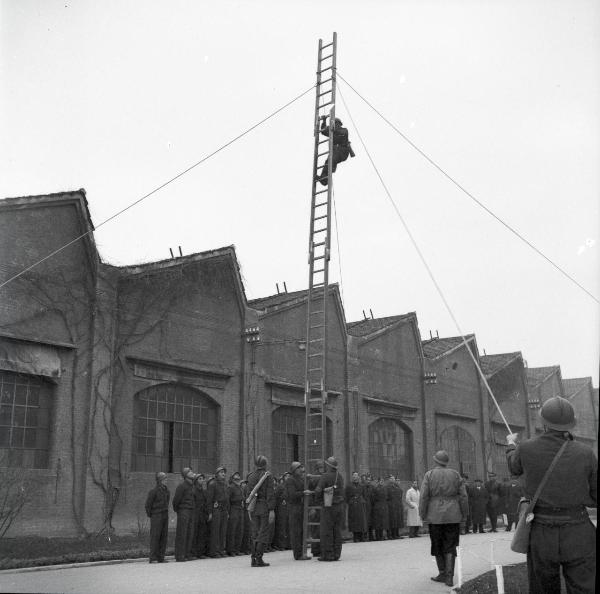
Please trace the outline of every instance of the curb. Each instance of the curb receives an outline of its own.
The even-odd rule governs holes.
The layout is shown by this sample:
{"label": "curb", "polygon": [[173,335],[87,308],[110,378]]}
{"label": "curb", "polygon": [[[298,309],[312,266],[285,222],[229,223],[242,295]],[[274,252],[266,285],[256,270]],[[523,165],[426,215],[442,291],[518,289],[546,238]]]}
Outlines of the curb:
{"label": "curb", "polygon": [[[3,575],[18,573],[24,573],[40,571],[47,571],[63,569],[77,568],[94,566],[111,565],[130,563],[139,563],[144,562],[148,563],[148,557],[143,557],[141,558],[120,559],[100,561],[94,561],[77,563],[59,564],[47,565],[0,570],[0,576]],[[175,558],[171,555],[170,557],[166,557],[166,559],[171,560]]]}

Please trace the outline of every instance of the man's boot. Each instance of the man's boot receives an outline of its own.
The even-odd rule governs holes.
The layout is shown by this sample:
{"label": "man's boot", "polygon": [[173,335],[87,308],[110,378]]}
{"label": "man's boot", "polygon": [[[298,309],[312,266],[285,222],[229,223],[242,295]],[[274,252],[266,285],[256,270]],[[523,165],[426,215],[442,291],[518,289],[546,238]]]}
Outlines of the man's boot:
{"label": "man's boot", "polygon": [[442,582],[442,583],[446,581],[446,564],[445,559],[443,555],[437,555],[435,557],[439,573],[439,575],[430,579],[433,581],[438,582]]}
{"label": "man's boot", "polygon": [[258,567],[257,562],[256,553],[257,543],[253,543],[251,546],[251,567]]}
{"label": "man's boot", "polygon": [[453,585],[453,581],[455,561],[455,556],[451,553],[445,555],[446,574],[445,585],[452,587]]}
{"label": "man's boot", "polygon": [[270,566],[270,564],[263,561],[263,557],[264,545],[263,543],[257,543],[256,546],[256,567],[263,567]]}

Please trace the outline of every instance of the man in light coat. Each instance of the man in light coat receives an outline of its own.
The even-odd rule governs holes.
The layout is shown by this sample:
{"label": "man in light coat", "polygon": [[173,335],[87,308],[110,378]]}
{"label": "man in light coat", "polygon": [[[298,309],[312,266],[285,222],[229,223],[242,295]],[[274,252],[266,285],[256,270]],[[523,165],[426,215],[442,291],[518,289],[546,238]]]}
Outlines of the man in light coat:
{"label": "man in light coat", "polygon": [[407,525],[409,528],[409,538],[419,537],[419,529],[423,524],[419,514],[420,492],[416,479],[406,493],[405,499],[408,508],[407,515]]}
{"label": "man in light coat", "polygon": [[446,468],[449,462],[449,457],[446,451],[440,450],[433,457],[436,466],[425,474],[421,488],[421,497],[419,507],[420,514],[424,521],[429,523],[429,531],[431,542],[431,555],[436,557],[439,575],[430,579],[437,582],[443,582],[452,588],[457,545],[459,545],[460,523],[465,521],[468,514],[468,499],[464,483],[459,473],[455,470]]}

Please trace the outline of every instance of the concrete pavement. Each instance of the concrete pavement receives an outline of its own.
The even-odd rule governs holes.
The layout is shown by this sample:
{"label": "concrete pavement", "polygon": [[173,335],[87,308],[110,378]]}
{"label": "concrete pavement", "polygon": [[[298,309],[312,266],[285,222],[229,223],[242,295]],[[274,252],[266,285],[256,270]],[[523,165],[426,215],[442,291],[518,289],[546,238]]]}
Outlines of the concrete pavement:
{"label": "concrete pavement", "polygon": [[[340,562],[325,563],[314,560],[299,562],[292,559],[291,551],[267,553],[264,560],[272,564],[269,568],[251,568],[249,556],[229,558],[200,560],[183,563],[151,564],[144,562],[131,562],[114,565],[102,565],[21,572],[0,571],[0,592],[133,593],[165,594],[171,592],[271,592],[284,593],[307,592],[355,593],[378,592],[437,594],[450,591],[447,586],[432,582],[429,578],[437,573],[434,559],[430,555],[430,543],[428,535],[417,538],[367,543],[345,543]],[[463,582],[489,570],[492,554],[495,563],[506,565],[525,561],[525,555],[514,553],[509,548],[511,533],[500,532],[492,534],[471,534],[461,537],[461,554],[463,569]]]}

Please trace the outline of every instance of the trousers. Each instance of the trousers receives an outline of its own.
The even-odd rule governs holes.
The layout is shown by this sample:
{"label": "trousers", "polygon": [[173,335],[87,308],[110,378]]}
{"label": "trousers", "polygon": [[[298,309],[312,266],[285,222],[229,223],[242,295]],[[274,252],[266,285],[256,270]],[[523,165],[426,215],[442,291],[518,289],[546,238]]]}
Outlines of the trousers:
{"label": "trousers", "polygon": [[160,561],[164,560],[167,542],[168,530],[168,511],[155,513],[151,516],[150,527],[150,560]]}
{"label": "trousers", "polygon": [[342,548],[342,528],[344,521],[344,507],[343,503],[334,504],[330,507],[321,507],[320,536],[321,556],[326,559],[340,559]]}

